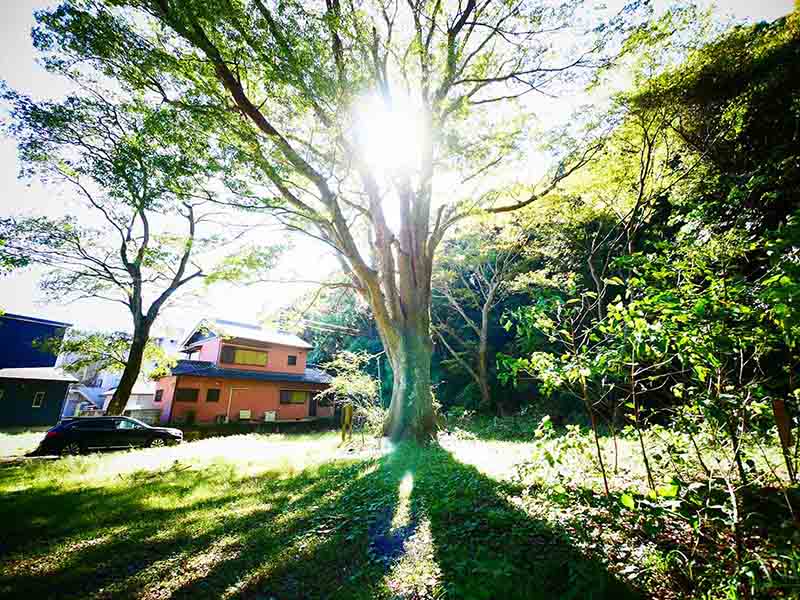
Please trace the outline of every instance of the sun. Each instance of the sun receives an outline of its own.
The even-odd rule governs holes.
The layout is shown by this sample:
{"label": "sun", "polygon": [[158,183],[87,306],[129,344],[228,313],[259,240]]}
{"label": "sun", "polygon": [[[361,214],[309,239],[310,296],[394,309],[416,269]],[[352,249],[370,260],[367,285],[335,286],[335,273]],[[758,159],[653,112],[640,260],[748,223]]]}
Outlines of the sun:
{"label": "sun", "polygon": [[422,110],[417,107],[406,97],[393,97],[391,103],[375,93],[363,97],[354,105],[354,122],[356,139],[366,161],[372,168],[387,175],[411,172],[419,167],[426,132]]}

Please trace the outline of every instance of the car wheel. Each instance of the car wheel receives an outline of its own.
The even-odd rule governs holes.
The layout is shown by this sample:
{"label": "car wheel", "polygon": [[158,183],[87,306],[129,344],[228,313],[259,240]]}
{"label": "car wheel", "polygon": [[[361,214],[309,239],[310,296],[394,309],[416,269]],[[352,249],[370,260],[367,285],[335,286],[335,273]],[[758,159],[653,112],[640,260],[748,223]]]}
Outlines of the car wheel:
{"label": "car wheel", "polygon": [[78,455],[82,453],[83,449],[81,445],[77,442],[69,442],[65,444],[61,451],[62,455]]}
{"label": "car wheel", "polygon": [[152,438],[147,446],[155,448],[160,448],[165,446],[165,440],[162,438]]}

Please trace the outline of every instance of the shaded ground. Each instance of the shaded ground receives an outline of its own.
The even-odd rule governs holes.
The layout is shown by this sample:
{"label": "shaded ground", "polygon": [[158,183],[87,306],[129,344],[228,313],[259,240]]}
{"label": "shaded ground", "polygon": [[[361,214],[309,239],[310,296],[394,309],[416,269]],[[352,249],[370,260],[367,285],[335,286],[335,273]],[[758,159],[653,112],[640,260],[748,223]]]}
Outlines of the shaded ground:
{"label": "shaded ground", "polygon": [[520,507],[521,489],[503,479],[497,480],[438,446],[424,450],[404,446],[381,458],[329,459],[337,455],[335,435],[321,435],[290,439],[275,436],[248,435],[185,444],[181,447],[69,458],[46,464],[28,464],[0,469],[0,522],[4,523],[0,552],[0,595],[4,597],[57,598],[320,598],[635,598],[633,592],[606,572],[602,565],[576,551],[562,529]]}

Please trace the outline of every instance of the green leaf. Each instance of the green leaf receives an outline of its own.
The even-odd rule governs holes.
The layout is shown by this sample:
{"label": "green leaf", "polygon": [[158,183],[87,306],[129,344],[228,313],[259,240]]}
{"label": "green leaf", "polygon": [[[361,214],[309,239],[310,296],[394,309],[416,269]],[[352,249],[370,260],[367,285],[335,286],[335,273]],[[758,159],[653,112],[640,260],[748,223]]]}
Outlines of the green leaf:
{"label": "green leaf", "polygon": [[624,494],[620,497],[620,501],[623,506],[631,510],[635,510],[635,501],[632,495],[628,494]]}
{"label": "green leaf", "polygon": [[656,488],[656,492],[659,496],[669,498],[676,497],[680,487],[676,484],[666,484],[668,485],[663,485]]}

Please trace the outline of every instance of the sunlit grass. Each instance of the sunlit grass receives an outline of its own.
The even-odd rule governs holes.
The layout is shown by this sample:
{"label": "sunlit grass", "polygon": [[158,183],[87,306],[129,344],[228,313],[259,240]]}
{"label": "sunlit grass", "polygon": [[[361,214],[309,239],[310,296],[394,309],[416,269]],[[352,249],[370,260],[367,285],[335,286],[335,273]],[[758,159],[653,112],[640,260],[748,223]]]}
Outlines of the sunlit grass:
{"label": "sunlit grass", "polygon": [[35,461],[17,471],[16,482],[21,485],[50,486],[91,485],[120,478],[157,476],[173,470],[233,470],[232,477],[242,478],[272,471],[283,477],[288,477],[329,460],[335,452],[337,440],[334,434],[312,434],[292,437],[276,434],[265,435],[251,434],[214,438],[158,449],[141,449],[129,451],[93,453],[87,455],[65,457],[56,461]]}
{"label": "sunlit grass", "polygon": [[390,533],[395,532],[401,528],[408,526],[411,521],[411,508],[410,501],[413,488],[413,475],[410,473],[406,473],[401,480],[398,487],[398,491],[397,504],[394,515],[392,519]]}
{"label": "sunlit grass", "polygon": [[[521,465],[529,476],[552,485],[564,484],[602,492],[604,487],[591,430],[585,427],[569,431],[562,429],[541,439],[535,436],[536,420],[528,419],[526,428],[518,424],[500,431],[499,439],[493,438],[491,428],[482,423],[477,432],[455,427],[442,443],[462,462],[474,466],[483,473],[498,480],[519,478]],[[704,457],[705,467],[701,465],[688,435],[664,428],[654,427],[643,431],[645,446],[656,485],[668,484],[676,477],[689,481],[706,478],[706,467],[713,477],[731,476],[735,468],[729,442],[723,433],[716,439],[706,437],[696,440]],[[648,486],[645,463],[639,441],[634,430],[618,431],[616,438],[608,431],[602,432],[599,441],[611,490],[648,493]],[[744,436],[743,457],[769,480],[774,480],[774,474],[787,479],[785,465],[775,432],[764,441],[763,436]]]}
{"label": "sunlit grass", "polygon": [[488,441],[466,440],[453,438],[442,441],[448,450],[461,462],[473,466],[482,473],[496,479],[507,479],[513,476],[515,467],[531,458],[533,445],[531,442]]}
{"label": "sunlit grass", "polygon": [[[4,554],[0,561],[0,596],[42,598],[127,597],[264,598],[546,598],[563,597],[625,598],[629,592],[605,572],[608,568],[657,589],[671,567],[654,539],[630,539],[630,529],[639,526],[635,513],[624,510],[615,495],[644,485],[635,440],[627,436],[618,441],[620,469],[614,475],[611,500],[603,495],[590,435],[582,430],[571,439],[562,431],[550,439],[480,439],[473,435],[443,435],[431,449],[401,443],[390,452],[347,452],[334,433],[293,436],[253,434],[203,440],[174,447],[94,454],[49,461],[31,461],[0,469],[0,516]],[[613,469],[613,440],[606,435],[601,442],[610,473]],[[567,450],[553,466],[543,458],[545,451],[555,453],[566,444]],[[653,461],[665,478],[664,456]]]}
{"label": "sunlit grass", "polygon": [[21,456],[35,449],[43,437],[47,428],[6,428],[0,431],[0,458],[5,457],[10,457]]}

